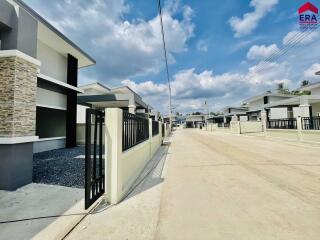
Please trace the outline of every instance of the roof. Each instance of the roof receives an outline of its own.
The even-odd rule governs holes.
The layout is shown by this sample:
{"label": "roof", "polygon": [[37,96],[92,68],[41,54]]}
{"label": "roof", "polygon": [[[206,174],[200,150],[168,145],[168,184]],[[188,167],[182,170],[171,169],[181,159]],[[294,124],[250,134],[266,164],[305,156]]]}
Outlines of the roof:
{"label": "roof", "polygon": [[80,86],[79,88],[84,89],[95,88],[97,87],[105,89],[111,91],[109,90],[111,89],[106,86],[98,82],[93,82],[95,83],[92,83]]}
{"label": "roof", "polygon": [[301,104],[307,104],[320,103],[320,95],[305,95],[301,96],[297,96],[294,98],[287,99],[272,103],[266,105],[266,108],[285,107],[290,106],[297,106]]}
{"label": "roof", "polygon": [[13,0],[13,1],[26,11],[34,18],[39,22],[41,23],[65,42],[80,53],[87,60],[83,62],[85,63],[79,62],[79,66],[82,67],[88,66],[96,64],[96,61],[73,42],[67,37],[58,30],[51,24],[30,7],[21,0]]}
{"label": "roof", "polygon": [[265,97],[266,96],[279,97],[288,98],[297,97],[294,95],[288,94],[274,93],[270,92],[267,92],[263,93],[259,95],[249,98],[243,101],[246,103],[252,102],[260,99]]}
{"label": "roof", "polygon": [[316,83],[309,84],[305,86],[303,86],[297,89],[297,90],[302,91],[308,91],[313,89],[316,88],[320,87],[320,82],[314,82]]}
{"label": "roof", "polygon": [[246,107],[237,107],[227,106],[223,108],[223,111],[229,109],[233,109],[246,111],[248,108]]}

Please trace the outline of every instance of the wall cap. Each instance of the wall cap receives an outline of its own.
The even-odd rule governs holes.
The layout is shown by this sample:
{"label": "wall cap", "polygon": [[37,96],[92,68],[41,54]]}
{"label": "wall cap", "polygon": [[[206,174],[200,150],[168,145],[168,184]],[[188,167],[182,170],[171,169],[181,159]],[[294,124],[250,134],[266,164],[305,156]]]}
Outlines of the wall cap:
{"label": "wall cap", "polygon": [[23,143],[34,142],[39,140],[39,137],[37,136],[27,136],[23,137],[0,137],[0,145],[5,145],[16,144]]}
{"label": "wall cap", "polygon": [[0,53],[0,58],[11,57],[18,57],[23,59],[38,66],[39,67],[41,66],[41,62],[38,60],[18,50],[1,50]]}

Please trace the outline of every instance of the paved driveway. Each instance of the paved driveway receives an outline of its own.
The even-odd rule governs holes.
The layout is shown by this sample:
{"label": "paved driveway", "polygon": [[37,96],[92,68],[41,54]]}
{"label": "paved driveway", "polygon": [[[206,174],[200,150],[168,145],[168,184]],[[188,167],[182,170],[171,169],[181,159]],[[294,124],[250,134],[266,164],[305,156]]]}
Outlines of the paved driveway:
{"label": "paved driveway", "polygon": [[156,239],[167,240],[192,240],[196,239],[239,240],[303,240],[318,240],[320,235],[320,148],[306,145],[267,140],[256,137],[248,137],[219,133],[214,134],[198,130],[181,130],[176,132],[167,162],[168,166],[167,173],[163,188],[157,233]]}

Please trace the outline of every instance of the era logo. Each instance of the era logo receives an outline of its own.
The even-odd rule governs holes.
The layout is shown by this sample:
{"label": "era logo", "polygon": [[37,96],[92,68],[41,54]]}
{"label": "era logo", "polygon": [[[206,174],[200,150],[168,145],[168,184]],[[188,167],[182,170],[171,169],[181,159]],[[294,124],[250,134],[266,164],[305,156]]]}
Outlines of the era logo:
{"label": "era logo", "polygon": [[300,27],[304,30],[310,29],[314,29],[317,27],[318,23],[318,9],[316,6],[309,2],[307,2],[299,8],[298,12],[299,14],[299,19]]}

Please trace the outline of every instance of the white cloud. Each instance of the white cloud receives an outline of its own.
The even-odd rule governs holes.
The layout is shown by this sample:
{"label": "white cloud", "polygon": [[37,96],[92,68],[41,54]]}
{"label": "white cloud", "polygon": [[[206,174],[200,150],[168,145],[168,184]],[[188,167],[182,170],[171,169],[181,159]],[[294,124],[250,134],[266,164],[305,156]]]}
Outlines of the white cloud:
{"label": "white cloud", "polygon": [[[214,104],[216,110],[220,110],[216,108],[231,104],[235,104],[235,100],[239,102],[244,99],[255,94],[268,90],[275,89],[277,83],[283,82],[287,85],[290,85],[289,72],[290,66],[286,63],[267,63],[262,62],[250,68],[246,74],[233,73],[229,72],[216,75],[211,71],[206,70],[198,74],[194,69],[186,69],[179,72],[173,76],[172,89],[173,104],[176,111],[183,112],[191,112],[197,110],[204,111],[204,102],[208,101],[209,105]],[[161,83],[154,83],[149,81],[138,83],[128,80],[121,82],[129,86],[143,97],[149,103],[165,113],[168,105],[168,91],[167,84]],[[263,64],[264,71],[260,70]]]}
{"label": "white cloud", "polygon": [[229,21],[229,23],[231,27],[234,31],[235,33],[235,37],[240,37],[248,35],[254,30],[256,29],[258,25],[262,18],[266,16],[266,14],[272,10],[274,6],[278,4],[278,0],[251,0],[250,5],[250,6],[254,8],[254,11],[244,14],[242,18],[237,17],[233,16]]}
{"label": "white cloud", "polygon": [[311,67],[304,71],[304,78],[305,76],[306,80],[313,79],[311,80],[315,79],[319,79],[319,76],[315,75],[315,71],[316,72],[320,71],[320,63],[314,63]]}
{"label": "white cloud", "polygon": [[207,41],[201,40],[199,40],[196,45],[197,50],[200,51],[204,52],[208,52],[208,46],[206,42]]}
{"label": "white cloud", "polygon": [[318,39],[320,35],[318,31],[310,32],[292,31],[291,31],[284,37],[282,42],[283,42],[284,45],[288,45],[292,44],[299,45],[303,45],[308,44],[315,41],[317,39]]}
{"label": "white cloud", "polygon": [[264,45],[255,45],[250,48],[247,54],[247,58],[251,60],[260,60],[265,59],[269,57],[274,54],[276,54],[279,50],[279,49],[276,44],[273,44],[268,46]]}
{"label": "white cloud", "polygon": [[[45,15],[54,25],[72,39],[76,39],[79,45],[97,60],[97,66],[89,69],[84,69],[83,75],[97,79],[109,85],[114,85],[121,80],[151,73],[157,73],[164,67],[161,32],[159,17],[157,16],[147,20],[141,19],[126,19],[126,14],[130,12],[130,8],[125,0],[62,0],[60,1],[48,1],[48,4],[44,4],[38,5],[40,13]],[[183,5],[177,0],[166,1],[163,11],[163,20],[169,59],[169,63],[174,63],[175,59],[174,54],[188,51],[187,43],[194,33],[194,25],[192,22],[193,11],[188,5]]]}

